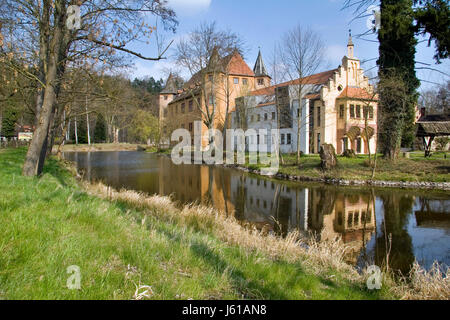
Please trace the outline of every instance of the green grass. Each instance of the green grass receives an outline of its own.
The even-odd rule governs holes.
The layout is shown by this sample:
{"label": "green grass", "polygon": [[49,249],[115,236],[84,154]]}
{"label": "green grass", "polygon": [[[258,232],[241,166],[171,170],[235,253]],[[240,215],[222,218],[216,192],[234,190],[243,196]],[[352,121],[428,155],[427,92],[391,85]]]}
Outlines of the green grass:
{"label": "green grass", "polygon": [[[333,270],[328,271],[335,277],[318,276],[307,272],[301,261],[294,263],[288,263],[282,259],[274,260],[259,252],[249,251],[234,245],[227,244],[213,234],[200,231],[193,226],[159,220],[156,215],[145,215],[138,209],[121,202],[110,202],[87,194],[78,184],[69,172],[54,158],[47,161],[43,176],[39,178],[29,178],[21,176],[21,168],[25,154],[25,149],[0,150],[0,262],[0,299],[133,299],[137,284],[152,286],[153,294],[152,299],[373,299],[389,297],[386,290],[369,292],[362,283],[350,282]],[[69,276],[65,270],[72,265],[78,265],[81,269],[81,290],[67,290],[66,283]]]}
{"label": "green grass", "polygon": [[[381,155],[378,155],[376,172],[374,180],[385,181],[438,182],[450,182],[450,153],[446,159],[443,153],[434,153],[431,158],[424,158],[423,153],[415,152],[410,155],[410,159],[401,158],[394,162],[383,159]],[[301,157],[300,166],[296,166],[296,155],[283,155],[284,165],[280,166],[279,173],[284,174],[306,177],[319,178],[337,178],[349,180],[371,180],[372,176],[372,168],[369,164],[369,157],[366,155],[360,155],[355,158],[349,158],[338,156],[338,166],[335,170],[325,171],[321,170],[320,165],[320,155],[305,155]],[[263,167],[262,165],[245,165],[250,169],[257,169]]]}

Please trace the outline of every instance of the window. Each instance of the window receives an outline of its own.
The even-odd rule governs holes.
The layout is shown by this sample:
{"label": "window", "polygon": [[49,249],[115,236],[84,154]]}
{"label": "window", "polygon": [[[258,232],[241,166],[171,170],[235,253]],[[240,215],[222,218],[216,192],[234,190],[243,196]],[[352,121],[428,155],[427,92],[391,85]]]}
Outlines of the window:
{"label": "window", "polygon": [[274,112],[272,112],[272,120],[275,120],[276,118],[276,113]]}
{"label": "window", "polygon": [[321,144],[321,136],[319,132],[317,135],[317,151],[319,152]]}
{"label": "window", "polygon": [[185,103],[182,103],[181,106],[181,113],[185,113]]}
{"label": "window", "polygon": [[259,113],[257,116],[257,121],[260,122],[261,121],[261,117]]}
{"label": "window", "polygon": [[193,129],[193,123],[189,123],[189,131],[191,131],[192,133]]}
{"label": "window", "polygon": [[239,78],[234,78],[234,84],[239,84]]}
{"label": "window", "polygon": [[164,97],[164,100],[168,100],[168,96],[166,94]]}
{"label": "window", "polygon": [[291,145],[291,134],[287,134],[287,145]]}
{"label": "window", "polygon": [[344,119],[345,117],[345,107],[344,105],[340,105],[339,113],[339,117],[340,119]]}
{"label": "window", "polygon": [[210,82],[213,82],[213,75],[209,75],[209,77],[208,77]]}
{"label": "window", "polygon": [[354,105],[350,105],[350,118],[355,118],[355,107]]}
{"label": "window", "polygon": [[212,94],[209,98],[209,105],[214,105],[215,101],[215,99],[213,95]]}
{"label": "window", "polygon": [[358,105],[356,107],[356,118],[361,118],[361,107],[362,106]]}
{"label": "window", "polygon": [[268,119],[268,115],[266,112],[264,115],[264,120],[267,121]]}
{"label": "window", "polygon": [[193,110],[193,101],[191,101],[193,100],[189,101],[189,112],[192,112]]}
{"label": "window", "polygon": [[254,115],[252,115],[251,118],[251,122],[254,122]]}
{"label": "window", "polygon": [[182,123],[181,128],[183,128],[184,130],[185,126],[184,123],[183,125]]}
{"label": "window", "polygon": [[281,134],[281,145],[284,145],[285,143],[285,134]]}
{"label": "window", "polygon": [[243,81],[243,85],[248,85],[248,79],[244,78]]}
{"label": "window", "polygon": [[374,110],[373,106],[369,106],[369,119],[374,119]]}
{"label": "window", "polygon": [[321,125],[321,108],[319,107],[317,107],[317,126],[320,127]]}
{"label": "window", "polygon": [[264,85],[264,80],[261,78],[257,80],[258,85]]}

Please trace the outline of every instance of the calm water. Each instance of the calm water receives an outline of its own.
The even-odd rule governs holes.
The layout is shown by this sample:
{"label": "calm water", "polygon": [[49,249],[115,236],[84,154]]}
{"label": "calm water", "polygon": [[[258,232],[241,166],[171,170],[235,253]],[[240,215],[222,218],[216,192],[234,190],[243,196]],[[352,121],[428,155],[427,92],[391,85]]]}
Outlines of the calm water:
{"label": "calm water", "polygon": [[[333,239],[339,236],[353,249],[347,260],[361,267],[367,263],[381,265],[385,264],[386,248],[391,247],[390,267],[407,273],[414,259],[428,269],[435,260],[444,265],[450,266],[450,193],[443,191],[357,188],[286,182],[262,178],[233,169],[195,165],[174,165],[168,157],[141,152],[98,152],[96,153],[66,153],[64,158],[76,162],[79,169],[83,170],[86,179],[96,181],[100,180],[116,188],[130,188],[152,194],[170,195],[181,203],[198,202],[212,205],[228,215],[233,215],[239,220],[270,232],[283,235],[295,230],[305,234],[312,235],[321,240]],[[392,244],[388,243],[391,234]]]}

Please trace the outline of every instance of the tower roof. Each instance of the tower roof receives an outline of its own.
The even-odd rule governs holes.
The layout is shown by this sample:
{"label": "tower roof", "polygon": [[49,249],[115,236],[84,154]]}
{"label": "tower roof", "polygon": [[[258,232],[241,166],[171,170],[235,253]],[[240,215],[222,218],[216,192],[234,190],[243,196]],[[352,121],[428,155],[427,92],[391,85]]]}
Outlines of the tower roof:
{"label": "tower roof", "polygon": [[346,46],[354,46],[352,39],[351,29],[350,31],[349,29],[349,36],[348,45]]}
{"label": "tower roof", "polygon": [[161,92],[161,94],[177,94],[178,90],[178,85],[176,80],[174,76],[170,73],[168,78],[166,82],[166,84],[164,88]]}
{"label": "tower roof", "polygon": [[255,74],[255,76],[259,77],[264,76],[269,76],[266,69],[262,56],[260,49],[258,55],[258,56],[253,70]]}

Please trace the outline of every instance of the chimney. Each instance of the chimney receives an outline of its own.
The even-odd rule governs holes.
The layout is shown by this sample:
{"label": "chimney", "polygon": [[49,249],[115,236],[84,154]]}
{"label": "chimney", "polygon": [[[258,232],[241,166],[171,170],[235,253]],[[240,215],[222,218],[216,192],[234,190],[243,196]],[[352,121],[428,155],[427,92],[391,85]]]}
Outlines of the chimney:
{"label": "chimney", "polygon": [[427,116],[426,115],[426,108],[424,107],[423,106],[420,110],[420,118]]}

